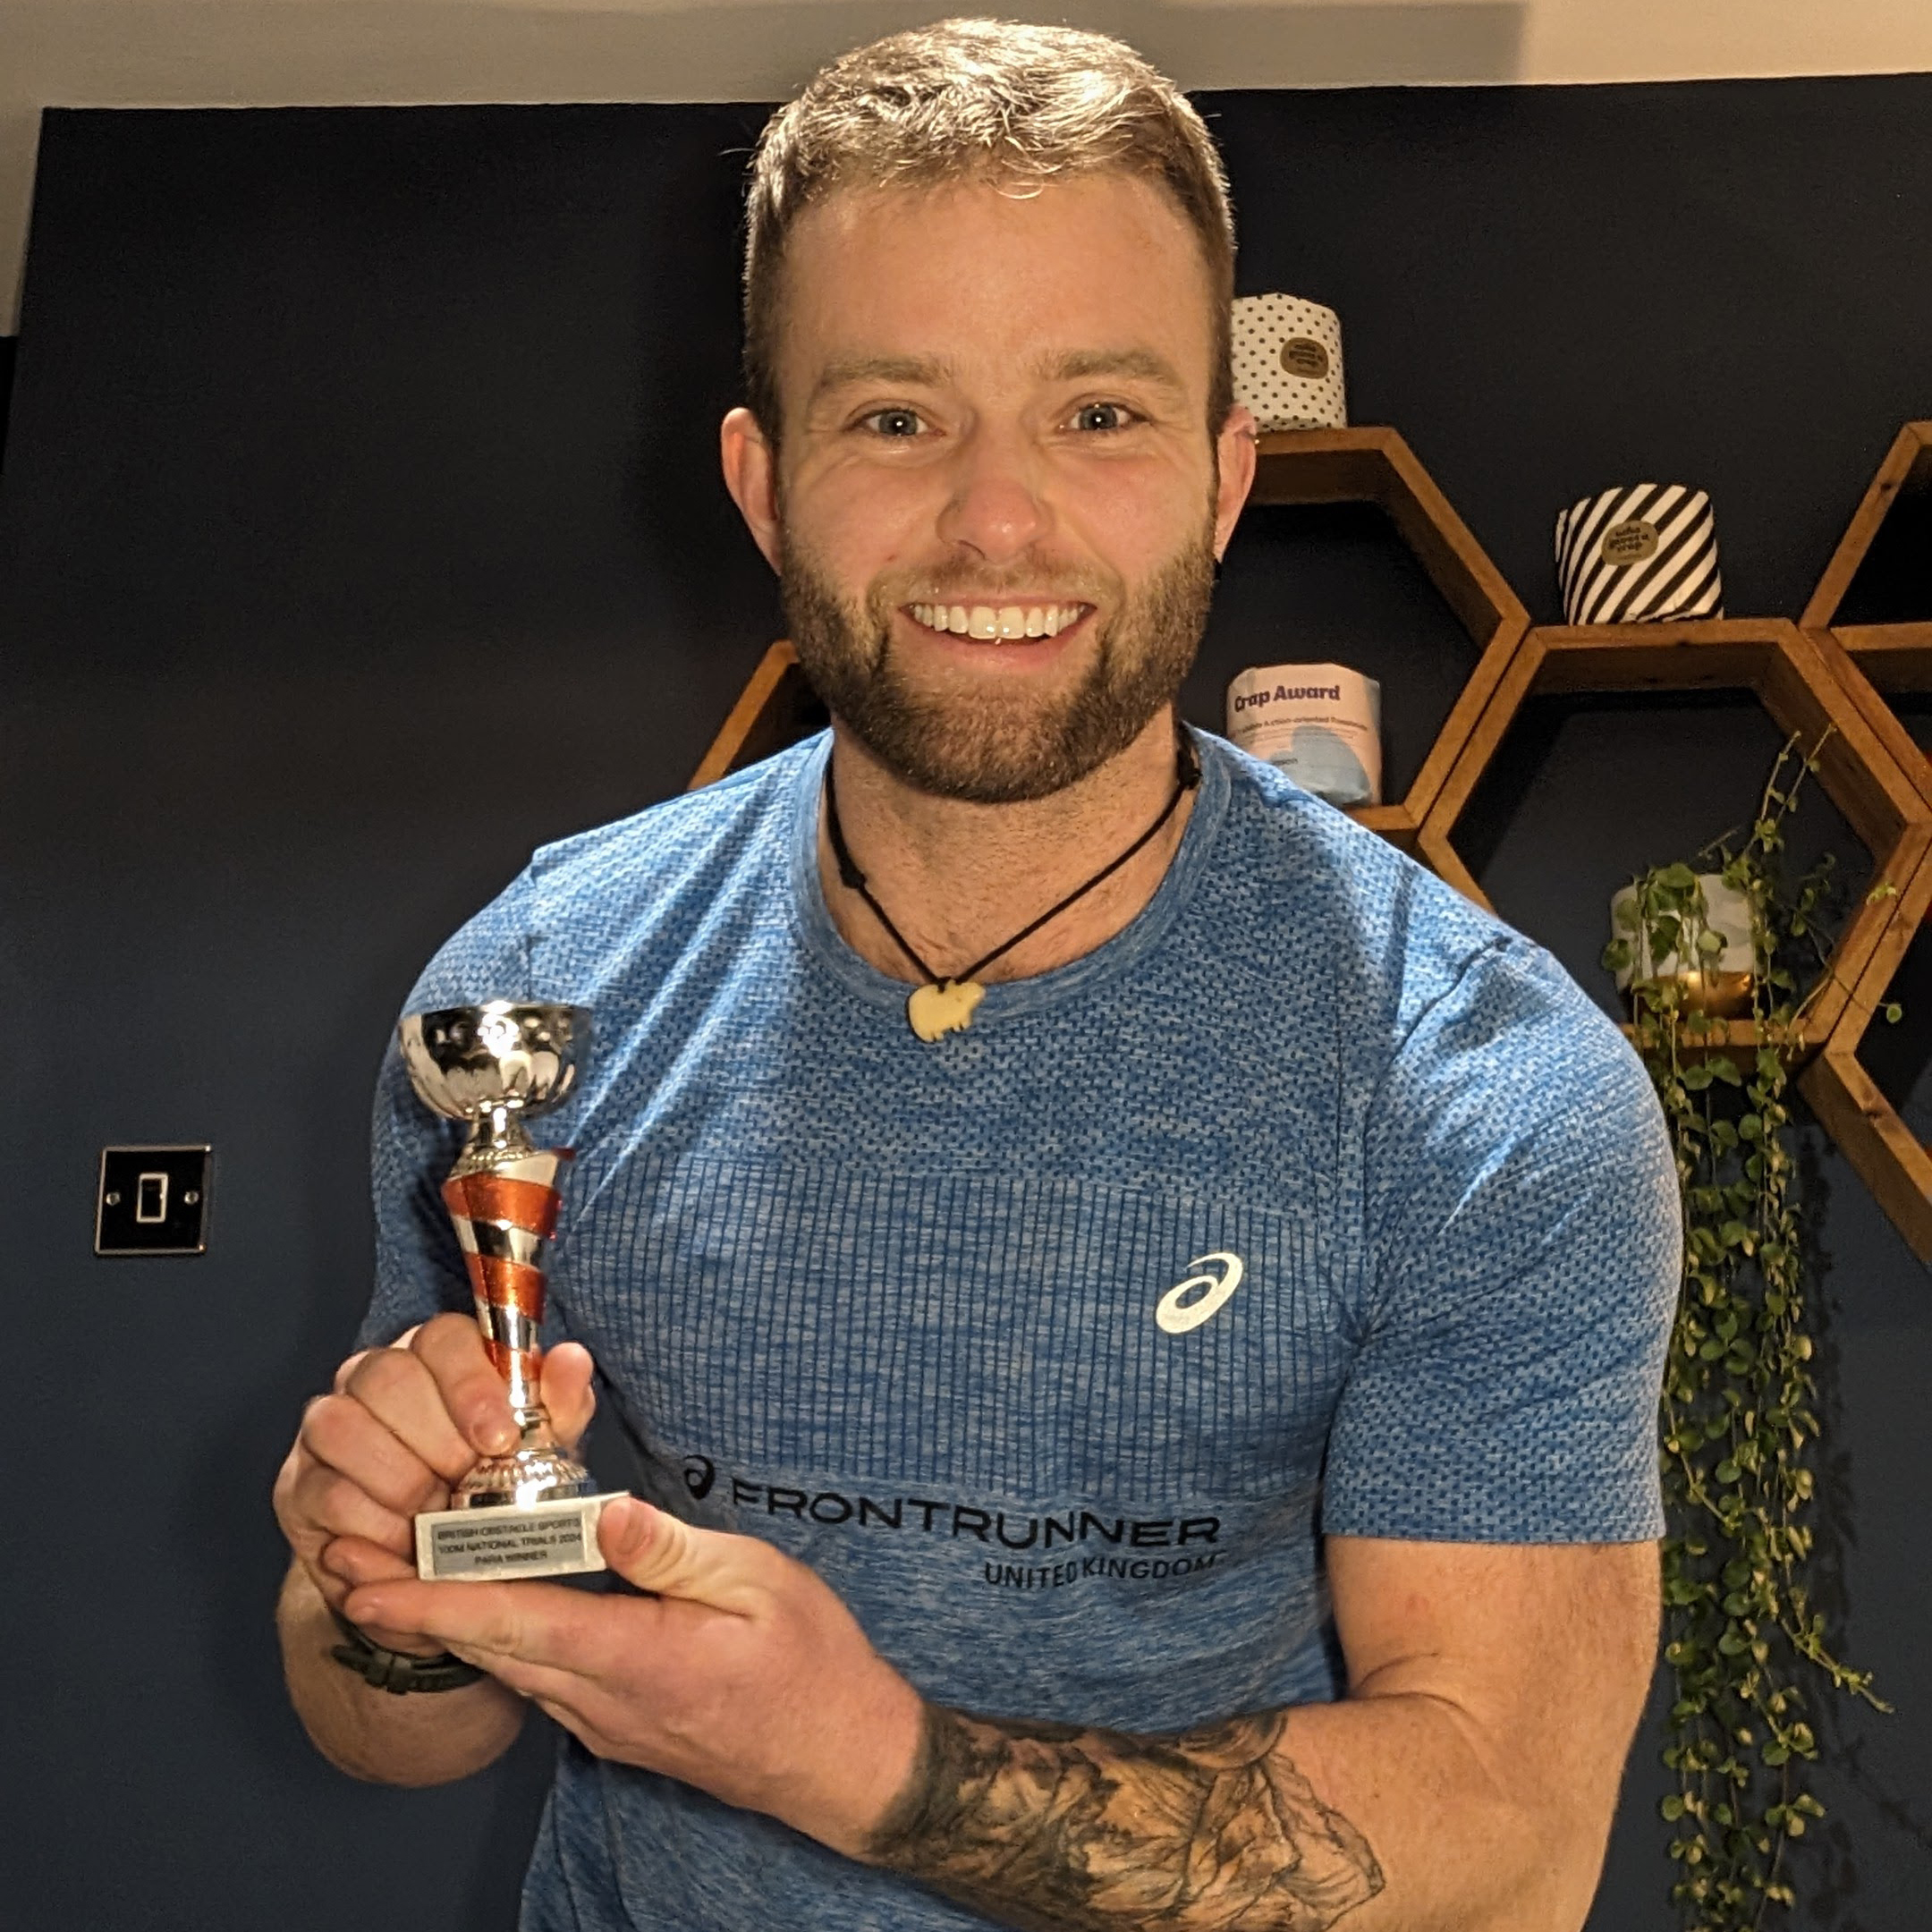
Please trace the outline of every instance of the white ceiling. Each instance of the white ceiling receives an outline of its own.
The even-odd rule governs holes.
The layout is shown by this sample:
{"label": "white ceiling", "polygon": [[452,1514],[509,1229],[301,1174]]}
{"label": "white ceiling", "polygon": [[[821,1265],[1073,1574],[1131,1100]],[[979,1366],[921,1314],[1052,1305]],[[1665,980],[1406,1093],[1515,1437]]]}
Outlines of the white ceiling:
{"label": "white ceiling", "polygon": [[[267,105],[499,101],[762,99],[788,94],[828,55],[885,31],[968,9],[906,0],[0,0],[0,333],[11,328],[28,217],[38,112],[46,106]],[[1062,0],[1039,9],[996,0],[987,10],[1061,19],[1122,34],[1189,88],[1596,81],[1760,75],[1932,71],[1932,5],[1926,0]]]}

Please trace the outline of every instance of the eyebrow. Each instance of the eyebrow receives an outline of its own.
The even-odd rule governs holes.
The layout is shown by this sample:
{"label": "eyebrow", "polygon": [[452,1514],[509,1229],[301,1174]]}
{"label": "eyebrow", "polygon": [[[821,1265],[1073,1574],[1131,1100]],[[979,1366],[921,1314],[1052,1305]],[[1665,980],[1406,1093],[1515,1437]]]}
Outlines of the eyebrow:
{"label": "eyebrow", "polygon": [[[807,407],[835,392],[869,384],[931,387],[942,387],[953,374],[951,366],[940,358],[880,354],[849,357],[826,365],[814,383]],[[1046,380],[1065,382],[1112,377],[1142,379],[1182,397],[1187,387],[1172,364],[1156,352],[1143,348],[1073,351],[1042,362],[1038,372]]]}
{"label": "eyebrow", "polygon": [[949,365],[937,358],[865,354],[832,362],[820,371],[812,387],[808,406],[832,392],[865,384],[935,387],[942,386],[951,373]]}
{"label": "eyebrow", "polygon": [[1185,385],[1173,365],[1157,352],[1143,348],[1073,352],[1048,362],[1041,372],[1050,380],[1074,381],[1107,377],[1131,377],[1148,381],[1180,395],[1185,395]]}

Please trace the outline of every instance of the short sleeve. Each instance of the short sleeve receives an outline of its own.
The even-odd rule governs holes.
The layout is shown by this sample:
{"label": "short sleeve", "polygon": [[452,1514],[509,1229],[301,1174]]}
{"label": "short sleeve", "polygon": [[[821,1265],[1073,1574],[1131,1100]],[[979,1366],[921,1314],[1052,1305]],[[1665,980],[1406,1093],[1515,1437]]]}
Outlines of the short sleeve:
{"label": "short sleeve", "polygon": [[[392,1032],[378,1078],[371,1128],[371,1180],[376,1233],[376,1278],[372,1299],[358,1335],[358,1347],[383,1345],[438,1312],[469,1310],[473,1296],[439,1188],[462,1148],[463,1128],[431,1114],[414,1094]],[[436,954],[415,984],[403,1008],[407,1013],[533,993],[530,926],[531,874],[527,870],[500,897],[462,928]]]}
{"label": "short sleeve", "polygon": [[1478,1542],[1638,1541],[1662,1533],[1656,1411],[1681,1272],[1681,1218],[1674,1168],[1659,1108],[1640,1061],[1606,1018],[1542,950],[1512,935],[1482,948],[1408,1032],[1371,1106],[1365,1136],[1365,1285],[1359,1349],[1332,1428],[1322,1511],[1327,1534]]}

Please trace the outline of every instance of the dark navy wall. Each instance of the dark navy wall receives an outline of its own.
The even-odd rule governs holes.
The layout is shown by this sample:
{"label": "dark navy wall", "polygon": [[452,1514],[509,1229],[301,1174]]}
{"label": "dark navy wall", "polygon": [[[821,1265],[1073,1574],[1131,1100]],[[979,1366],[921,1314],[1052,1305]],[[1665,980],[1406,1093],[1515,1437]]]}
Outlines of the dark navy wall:
{"label": "dark navy wall", "polygon": [[[283,1558],[266,1497],[299,1408],[343,1352],[366,1290],[370,1242],[362,1176],[365,1097],[385,1033],[419,960],[542,839],[642,806],[680,786],[779,621],[772,589],[716,477],[715,419],[735,397],[734,199],[757,108],[690,107],[50,114],[47,121],[0,504],[1,993],[11,1013],[7,1318],[25,1371],[13,1413],[21,1574],[4,1604],[16,1922],[39,1928],[494,1932],[507,1926],[543,1776],[543,1740],[465,1787],[411,1795],[355,1787],[312,1756],[282,1701],[268,1614]],[[1602,484],[1668,475],[1713,489],[1733,613],[1796,613],[1899,420],[1932,413],[1932,79],[1665,87],[1211,96],[1243,217],[1242,289],[1292,289],[1342,309],[1355,418],[1398,425],[1534,611],[1555,615],[1546,548],[1555,506]],[[1932,1849],[1932,1576],[1922,1533],[1932,1316],[1926,1275],[1815,1131],[1806,1146],[1826,1313],[1826,1592],[1900,1715],[1829,1721],[1828,1830],[1805,1852],[1803,1924],[1917,1932]],[[1530,720],[1470,818],[1469,851],[1499,906],[1609,999],[1597,960],[1605,897],[1631,869],[1720,833],[1746,814],[1776,737],[1748,707],[1572,705]],[[1239,537],[1189,706],[1206,723],[1241,663],[1336,656],[1385,678],[1394,764],[1413,767],[1469,657],[1428,585],[1372,518],[1267,511]],[[97,1261],[89,1250],[98,1147],[176,1138],[216,1144],[210,1252],[201,1260]],[[1614,1844],[1596,1932],[1644,1932],[1667,1920],[1653,1739],[1644,1741]],[[1910,1091],[1932,1038],[1907,1026],[1886,1077]]]}

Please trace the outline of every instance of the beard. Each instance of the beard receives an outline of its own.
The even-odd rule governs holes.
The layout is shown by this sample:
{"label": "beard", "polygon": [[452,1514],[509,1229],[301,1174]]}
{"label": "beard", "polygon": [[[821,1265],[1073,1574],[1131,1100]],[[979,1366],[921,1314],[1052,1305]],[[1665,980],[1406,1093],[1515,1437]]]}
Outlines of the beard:
{"label": "beard", "polygon": [[1005,804],[1044,798],[1081,779],[1132,744],[1157,713],[1172,705],[1194,659],[1205,627],[1214,580],[1212,522],[1206,522],[1182,549],[1129,593],[1116,578],[1069,587],[1066,576],[1015,580],[1046,602],[1111,604],[1114,615],[1097,633],[1089,665],[1074,688],[1046,697],[994,681],[979,687],[923,691],[912,685],[892,648],[892,617],[900,606],[914,601],[998,603],[982,572],[970,586],[962,571],[874,581],[860,605],[847,603],[807,552],[788,543],[780,586],[792,643],[808,679],[831,711],[901,780],[930,795],[985,804]]}

